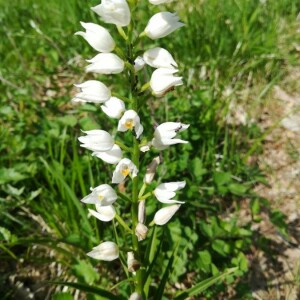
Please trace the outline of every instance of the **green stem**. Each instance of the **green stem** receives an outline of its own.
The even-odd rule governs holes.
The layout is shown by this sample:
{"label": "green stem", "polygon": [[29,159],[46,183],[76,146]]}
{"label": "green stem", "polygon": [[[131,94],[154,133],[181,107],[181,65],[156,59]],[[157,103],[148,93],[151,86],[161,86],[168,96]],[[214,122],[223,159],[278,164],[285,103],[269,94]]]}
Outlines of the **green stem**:
{"label": "green stem", "polygon": [[132,152],[132,150],[123,143],[119,141],[115,141],[115,145],[116,143],[121,149],[125,151]]}
{"label": "green stem", "polygon": [[[135,288],[136,292],[142,296],[142,299],[145,299],[143,288],[144,286],[144,282],[145,266],[143,266],[143,260],[140,247],[137,236],[135,234],[135,229],[138,223],[138,219],[139,181],[139,172],[138,175],[132,179],[132,202],[131,206],[132,228],[132,242],[134,251],[136,258],[141,264],[141,268],[136,272],[135,281]],[[131,108],[137,112],[139,107],[138,100],[136,96],[136,92],[137,78],[136,78],[133,65],[131,65],[128,69],[130,85],[130,90]],[[137,138],[133,135],[133,149],[131,153],[131,159],[139,171],[140,154],[139,142]],[[130,25],[128,32],[127,49],[128,53],[127,62],[133,63],[134,60],[133,47],[131,43],[132,37],[132,33],[133,29]]]}

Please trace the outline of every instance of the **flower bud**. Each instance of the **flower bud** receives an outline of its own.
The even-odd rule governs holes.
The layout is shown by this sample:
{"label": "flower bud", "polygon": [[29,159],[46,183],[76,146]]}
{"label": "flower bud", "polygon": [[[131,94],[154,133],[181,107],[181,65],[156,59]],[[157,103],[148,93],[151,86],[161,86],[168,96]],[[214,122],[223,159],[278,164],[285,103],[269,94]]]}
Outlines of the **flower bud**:
{"label": "flower bud", "polygon": [[100,5],[91,8],[94,12],[98,14],[104,22],[117,25],[118,26],[128,26],[131,18],[129,6],[125,0],[102,0]]}
{"label": "flower bud", "polygon": [[101,106],[102,111],[107,115],[112,118],[118,119],[121,117],[125,110],[125,105],[123,101],[115,97],[112,97],[102,105]]}
{"label": "flower bud", "polygon": [[132,295],[131,293],[129,300],[142,300],[142,296],[136,292],[135,291]]}
{"label": "flower bud", "polygon": [[109,241],[105,242],[104,242],[93,248],[93,249],[91,252],[87,253],[87,255],[93,258],[98,260],[111,261],[117,259],[119,256],[119,249],[117,245],[113,242]]}
{"label": "flower bud", "polygon": [[86,33],[81,31],[75,33],[75,35],[79,35],[83,37],[94,49],[100,52],[104,52],[107,53],[112,51],[115,47],[115,43],[108,30],[101,26],[97,24],[80,22],[82,26],[86,29]]}
{"label": "flower bud", "polygon": [[102,82],[94,80],[89,80],[85,82],[80,84],[75,84],[76,88],[80,88],[81,92],[76,94],[72,101],[77,102],[87,102],[98,103],[102,103],[110,99],[111,95],[111,93],[110,89],[105,86]]}
{"label": "flower bud", "polygon": [[86,61],[92,63],[86,67],[86,72],[93,72],[101,74],[116,74],[122,72],[124,68],[124,63],[116,54],[110,53],[100,53],[96,55],[96,56],[89,60]]}
{"label": "flower bud", "polygon": [[139,200],[138,209],[138,222],[140,223],[144,223],[145,217],[145,200],[141,200],[140,202]]}
{"label": "flower bud", "polygon": [[170,220],[180,207],[182,205],[172,205],[163,208],[157,211],[154,217],[153,222],[157,225],[163,225],[165,224]]}
{"label": "flower bud", "polygon": [[127,264],[128,270],[129,272],[133,272],[137,271],[140,267],[140,265],[139,261],[137,261],[134,257],[134,253],[132,252],[128,252],[127,255]]}
{"label": "flower bud", "polygon": [[150,81],[150,86],[155,96],[160,97],[164,96],[167,92],[173,89],[173,87],[178,86],[183,84],[182,79],[182,77],[178,77],[173,75],[175,73],[179,71],[177,69],[159,68],[152,73],[152,75]]}
{"label": "flower bud", "polygon": [[179,22],[179,18],[175,13],[165,12],[160,12],[151,17],[144,31],[147,36],[152,39],[156,39],[164,37],[176,30],[184,25],[183,23]]}
{"label": "flower bud", "polygon": [[145,65],[145,63],[144,59],[140,56],[139,56],[135,59],[134,64],[134,68],[136,72],[140,71]]}
{"label": "flower bud", "polygon": [[146,173],[143,180],[144,183],[149,184],[152,182],[156,172],[157,166],[161,163],[159,155],[152,160],[152,161],[148,166],[146,170]]}
{"label": "flower bud", "polygon": [[177,63],[174,60],[171,54],[166,50],[163,48],[158,47],[147,50],[143,55],[143,58],[145,62],[146,63],[152,67],[157,68],[170,68],[174,69],[174,67],[177,67]]}
{"label": "flower bud", "polygon": [[148,228],[143,224],[142,223],[138,223],[135,230],[135,233],[138,238],[138,241],[144,240],[146,237],[148,232]]}

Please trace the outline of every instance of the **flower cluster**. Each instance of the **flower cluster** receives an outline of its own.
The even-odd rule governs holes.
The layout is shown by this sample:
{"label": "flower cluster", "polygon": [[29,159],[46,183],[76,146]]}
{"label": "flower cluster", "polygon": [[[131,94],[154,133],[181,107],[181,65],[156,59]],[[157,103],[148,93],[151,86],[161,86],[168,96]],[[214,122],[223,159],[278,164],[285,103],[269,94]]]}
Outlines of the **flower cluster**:
{"label": "flower cluster", "polygon": [[[74,102],[92,103],[100,104],[101,110],[110,118],[118,120],[117,134],[122,136],[126,132],[131,132],[133,139],[132,145],[125,145],[114,136],[102,129],[83,131],[84,135],[78,138],[82,147],[92,151],[92,155],[111,165],[115,165],[110,184],[119,184],[127,180],[132,180],[132,193],[131,205],[137,216],[129,226],[124,222],[114,206],[121,192],[116,192],[114,187],[105,183],[91,189],[91,193],[80,200],[85,204],[94,205],[95,209],[89,209],[90,215],[104,222],[108,222],[116,218],[139,242],[147,237],[148,228],[146,224],[146,204],[151,196],[159,202],[167,205],[156,212],[150,224],[163,225],[168,222],[184,202],[174,199],[176,192],[185,187],[185,181],[160,183],[153,191],[145,193],[153,179],[160,161],[159,157],[154,158],[147,168],[144,177],[143,184],[140,188],[138,177],[142,172],[140,164],[140,151],[148,151],[152,148],[161,151],[175,144],[187,143],[187,141],[177,138],[178,134],[190,126],[179,122],[166,122],[159,125],[155,128],[152,140],[140,142],[144,129],[140,116],[141,107],[138,97],[148,97],[152,95],[156,97],[162,97],[176,86],[183,84],[182,78],[175,75],[178,71],[178,66],[171,54],[165,48],[157,47],[146,50],[142,56],[136,56],[137,51],[132,47],[133,43],[147,37],[154,40],[165,37],[183,25],[175,13],[167,12],[159,12],[150,19],[143,32],[138,35],[132,30],[131,13],[132,9],[125,0],[102,0],[101,4],[91,8],[103,22],[117,25],[117,32],[123,37],[127,50],[123,52],[121,47],[117,47],[113,37],[107,29],[97,24],[80,22],[85,31],[77,31],[76,35],[82,36],[94,50],[98,52],[93,58],[86,61],[90,64],[86,67],[86,72],[101,74],[115,74],[123,72],[132,82],[128,92],[129,98],[119,96],[102,82],[98,80],[90,80],[74,85],[80,90],[73,99]],[[91,257],[100,260],[110,261],[119,258],[119,245],[111,241],[104,241],[87,254]],[[136,258],[136,245],[132,245],[134,251],[128,251],[128,272],[134,272],[140,267],[140,262]],[[138,80],[138,71],[147,66],[155,68],[149,81],[141,84]],[[170,2],[173,0],[148,0],[152,4],[157,5]],[[122,27],[126,27],[126,32]]]}

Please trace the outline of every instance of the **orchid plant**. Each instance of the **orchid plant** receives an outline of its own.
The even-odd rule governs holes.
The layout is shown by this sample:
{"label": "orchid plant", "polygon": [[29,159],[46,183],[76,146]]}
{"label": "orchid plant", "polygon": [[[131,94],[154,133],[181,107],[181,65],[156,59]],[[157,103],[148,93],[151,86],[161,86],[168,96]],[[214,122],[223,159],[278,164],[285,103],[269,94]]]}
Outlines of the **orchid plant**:
{"label": "orchid plant", "polygon": [[[131,85],[121,88],[127,92],[127,97],[121,96],[109,89],[106,84],[97,80],[89,80],[75,85],[80,90],[72,100],[77,102],[101,104],[101,110],[110,118],[118,120],[117,130],[118,134],[114,136],[100,128],[88,131],[83,131],[84,135],[78,138],[82,147],[92,151],[92,155],[113,166],[114,170],[112,176],[111,182],[106,182],[92,188],[90,194],[85,196],[81,201],[88,205],[93,205],[95,209],[89,209],[89,214],[103,222],[109,222],[113,220],[114,232],[122,228],[126,234],[131,235],[131,243],[124,245],[121,240],[117,238],[113,241],[103,241],[86,254],[96,260],[110,261],[120,258],[125,272],[132,281],[132,294],[129,299],[148,299],[150,270],[149,261],[141,249],[141,241],[147,244],[148,232],[151,227],[162,226],[168,223],[184,202],[174,199],[177,192],[185,187],[186,181],[160,183],[151,191],[157,167],[162,162],[159,155],[144,165],[141,162],[141,156],[145,162],[149,152],[158,153],[175,144],[184,144],[188,142],[177,137],[182,132],[190,126],[179,122],[170,121],[148,128],[149,132],[145,135],[143,124],[142,105],[144,109],[149,97],[162,97],[179,85],[183,84],[181,77],[175,75],[178,71],[178,66],[171,54],[165,49],[160,47],[141,49],[141,39],[147,46],[147,38],[155,41],[168,35],[183,26],[175,12],[160,12],[151,17],[143,32],[138,32],[134,25],[138,21],[132,19],[133,13],[138,4],[137,0],[102,0],[101,4],[91,8],[103,22],[116,25],[116,33],[120,35],[123,41],[123,45],[117,45],[109,31],[98,24],[80,22],[85,31],[80,31],[75,34],[82,36],[94,50],[100,53],[86,61],[90,64],[86,68],[86,72],[101,74],[114,74],[123,73]],[[127,221],[122,217],[122,212],[118,213],[114,205],[120,199],[130,205],[131,218]],[[157,201],[158,210],[149,222],[147,214],[147,202],[152,200]],[[149,80],[145,82],[145,76],[140,76],[139,71],[148,66],[155,69]],[[148,0],[153,6],[170,2],[173,0]],[[133,136],[130,144],[126,144],[122,138],[124,134]],[[148,142],[143,136],[154,136]],[[117,184],[122,184],[122,191],[118,188]],[[125,258],[127,254],[127,264]]]}

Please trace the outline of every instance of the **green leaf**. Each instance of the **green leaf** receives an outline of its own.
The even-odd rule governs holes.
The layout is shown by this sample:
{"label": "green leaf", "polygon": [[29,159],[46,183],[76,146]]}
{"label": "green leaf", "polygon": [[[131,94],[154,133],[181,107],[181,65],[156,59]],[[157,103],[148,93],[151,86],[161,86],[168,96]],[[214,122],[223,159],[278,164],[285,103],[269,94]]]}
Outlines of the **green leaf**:
{"label": "green leaf", "polygon": [[197,182],[200,182],[202,178],[203,175],[207,173],[207,171],[203,166],[203,164],[201,160],[202,159],[196,158],[192,161],[191,167],[191,171],[195,178],[196,178]]}
{"label": "green leaf", "polygon": [[56,120],[63,125],[72,127],[76,125],[77,123],[77,118],[74,116],[70,115],[66,115],[66,116],[61,117]]}
{"label": "green leaf", "polygon": [[3,168],[1,169],[0,170],[0,184],[3,184],[9,182],[16,182],[24,179],[28,177],[28,176],[19,172],[12,168]]}
{"label": "green leaf", "polygon": [[52,300],[73,300],[73,296],[69,293],[65,292],[60,292],[62,293],[57,293],[52,296]]}
{"label": "green leaf", "polygon": [[213,250],[214,250],[223,256],[228,256],[226,255],[230,253],[230,248],[229,244],[222,240],[218,239],[217,239],[213,241],[212,246]]}
{"label": "green leaf", "polygon": [[98,274],[90,263],[86,261],[81,260],[76,264],[72,266],[72,269],[76,277],[77,277],[81,279],[86,283],[90,284],[94,282],[99,279],[99,274]]}
{"label": "green leaf", "polygon": [[236,183],[233,183],[229,184],[228,188],[230,192],[236,195],[245,195],[248,189],[247,187],[241,184]]}
{"label": "green leaf", "polygon": [[216,185],[223,185],[228,183],[232,181],[231,174],[232,173],[224,172],[215,172],[213,175],[213,179]]}
{"label": "green leaf", "polygon": [[183,300],[201,293],[207,289],[214,284],[215,284],[220,281],[223,280],[229,275],[237,271],[239,269],[236,267],[227,270],[221,274],[216,275],[209,278],[195,285],[195,286],[184,291],[179,293],[174,299],[175,300]]}
{"label": "green leaf", "polygon": [[204,251],[200,251],[198,254],[197,263],[198,268],[202,270],[202,271],[206,273],[210,272],[211,259],[211,255],[210,255],[209,251],[205,250]]}
{"label": "green leaf", "polygon": [[101,296],[105,299],[112,300],[125,300],[127,299],[120,295],[117,296],[108,291],[105,290],[94,286],[86,285],[88,284],[70,282],[56,281],[49,281],[49,283],[56,285],[68,286],[79,290],[88,293],[95,294]]}

